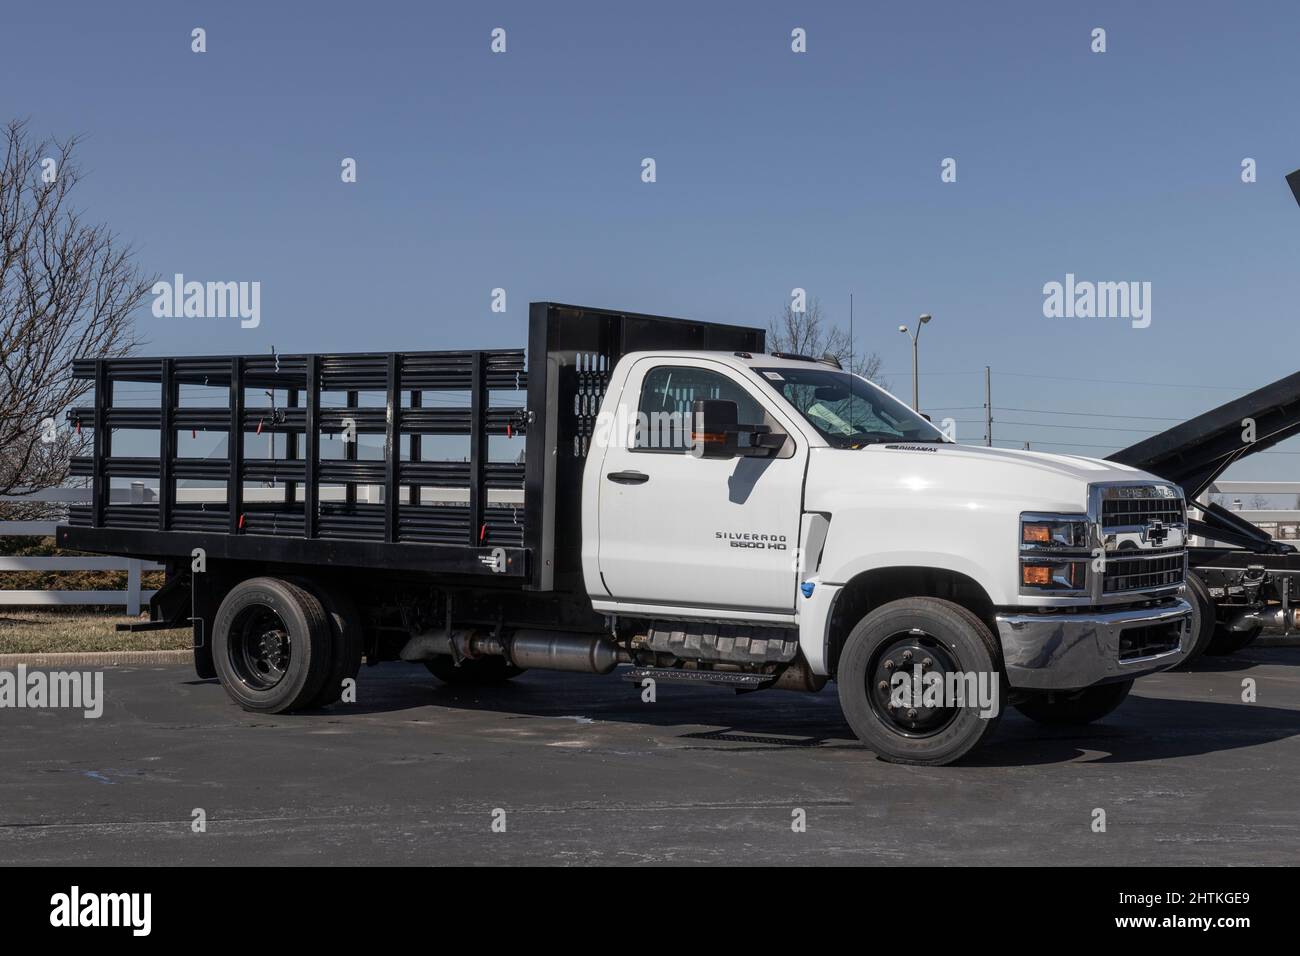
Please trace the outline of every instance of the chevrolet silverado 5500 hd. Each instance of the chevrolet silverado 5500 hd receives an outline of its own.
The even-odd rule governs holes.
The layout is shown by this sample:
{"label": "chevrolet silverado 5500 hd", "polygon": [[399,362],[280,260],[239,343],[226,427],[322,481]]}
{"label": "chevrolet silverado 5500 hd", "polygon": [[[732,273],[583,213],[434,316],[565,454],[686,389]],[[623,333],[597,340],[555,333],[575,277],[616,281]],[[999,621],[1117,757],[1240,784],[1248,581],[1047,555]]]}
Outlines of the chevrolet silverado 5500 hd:
{"label": "chevrolet silverado 5500 hd", "polygon": [[[1005,702],[1043,723],[1088,723],[1118,707],[1137,677],[1173,666],[1185,655],[1190,609],[1184,598],[1186,515],[1181,488],[1131,467],[1085,458],[958,445],[890,394],[823,358],[765,353],[762,330],[546,303],[531,306],[528,356],[512,350],[85,360],[73,372],[94,381],[94,402],[68,415],[94,435],[93,453],[73,466],[93,482],[92,504],[75,508],[57,537],[62,547],[161,560],[168,573],[141,628],[192,627],[198,675],[217,676],[236,704],[259,713],[311,710],[343,699],[362,662],[419,661],[444,682],[502,682],[530,668],[759,689],[818,691],[834,679],[846,721],[866,746],[888,761],[949,764],[990,736]],[[117,382],[157,385],[156,403],[114,404]],[[217,444],[196,452],[200,432]]]}

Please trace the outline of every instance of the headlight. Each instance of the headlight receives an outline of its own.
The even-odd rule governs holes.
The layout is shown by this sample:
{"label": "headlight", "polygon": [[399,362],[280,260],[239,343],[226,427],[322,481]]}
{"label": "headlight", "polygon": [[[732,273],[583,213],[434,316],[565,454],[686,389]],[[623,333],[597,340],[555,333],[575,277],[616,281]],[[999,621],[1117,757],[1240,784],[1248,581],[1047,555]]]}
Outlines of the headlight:
{"label": "headlight", "polygon": [[1023,514],[1021,518],[1021,532],[1020,539],[1022,551],[1087,551],[1089,524],[1087,516]]}
{"label": "headlight", "polygon": [[1088,587],[1088,575],[1090,522],[1086,515],[1024,513],[1020,519],[1020,586],[1022,593],[1042,593],[1046,592],[1084,594]]}

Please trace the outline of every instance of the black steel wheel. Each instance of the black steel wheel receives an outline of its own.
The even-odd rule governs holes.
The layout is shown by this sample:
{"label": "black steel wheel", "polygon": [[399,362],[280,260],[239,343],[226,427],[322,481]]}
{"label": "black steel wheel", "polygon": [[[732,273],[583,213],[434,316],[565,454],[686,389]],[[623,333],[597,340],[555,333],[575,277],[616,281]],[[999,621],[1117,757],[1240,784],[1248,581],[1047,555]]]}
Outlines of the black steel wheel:
{"label": "black steel wheel", "polygon": [[[958,708],[951,706],[925,706],[923,693],[919,706],[909,706],[897,702],[894,690],[899,673],[914,684],[916,675],[914,668],[919,667],[921,675],[934,675],[940,678],[959,670],[955,659],[940,639],[920,629],[914,628],[888,638],[873,657],[867,678],[866,690],[876,717],[896,732],[905,736],[918,738],[932,736],[943,731],[957,715]],[[916,697],[916,687],[911,687],[908,695]]]}
{"label": "black steel wheel", "polygon": [[246,710],[264,713],[279,713],[311,706],[331,670],[332,640],[330,623],[319,599],[291,582],[262,576],[239,583],[230,591],[220,605],[214,622],[213,661],[219,678],[228,695]]}
{"label": "black steel wheel", "polygon": [[292,653],[292,641],[287,627],[276,611],[264,605],[249,605],[239,612],[231,623],[229,636],[232,667],[240,680],[256,690],[270,690],[279,684],[285,676]]}
{"label": "black steel wheel", "polygon": [[[969,609],[942,599],[925,597],[898,600],[877,608],[863,618],[846,639],[836,667],[837,688],[843,714],[856,735],[883,760],[904,764],[939,765],[955,762],[991,736],[997,725],[1006,691],[999,646],[988,626]],[[968,675],[989,694],[988,709],[969,699],[959,706],[947,695],[929,704],[924,694],[901,702],[893,697],[898,672],[922,683],[928,673],[946,685],[948,676]]]}

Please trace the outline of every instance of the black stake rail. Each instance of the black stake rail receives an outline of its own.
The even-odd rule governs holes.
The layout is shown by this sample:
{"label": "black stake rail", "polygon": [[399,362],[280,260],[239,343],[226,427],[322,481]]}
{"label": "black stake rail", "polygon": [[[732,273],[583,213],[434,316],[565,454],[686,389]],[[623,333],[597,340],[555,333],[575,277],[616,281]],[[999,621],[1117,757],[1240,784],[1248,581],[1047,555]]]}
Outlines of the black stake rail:
{"label": "black stake rail", "polygon": [[[94,426],[93,455],[73,460],[72,474],[92,478],[92,505],[72,507],[69,528],[60,529],[60,541],[91,550],[123,550],[129,541],[132,553],[159,556],[188,553],[189,546],[271,560],[299,559],[312,552],[307,542],[330,538],[329,555],[375,563],[369,544],[400,545],[404,566],[418,553],[428,569],[519,578],[527,574],[523,505],[488,504],[488,489],[524,489],[524,464],[489,461],[489,435],[526,435],[528,417],[523,407],[489,405],[490,392],[524,390],[527,386],[523,350],[408,353],[98,359],[76,360],[73,375],[95,381],[94,405],[73,408],[67,415],[77,427]],[[177,434],[185,429],[225,433],[228,448],[221,458],[180,457]],[[421,435],[466,435],[470,449],[468,461],[429,461]],[[114,455],[112,436],[116,429],[157,430],[158,455]],[[158,501],[128,504],[112,501],[113,479],[157,480]],[[115,384],[156,382],[161,389],[156,407],[114,404]],[[226,407],[181,405],[182,389],[189,384],[226,389]],[[175,483],[189,480],[224,486],[224,502],[185,502]],[[283,457],[251,458],[244,451],[248,436],[284,436]],[[360,458],[358,436],[384,435],[383,460]],[[347,433],[343,459],[321,458],[321,436]],[[265,483],[285,490],[283,501],[250,501],[246,486]],[[423,392],[462,392],[463,407],[430,407]],[[383,487],[383,504],[357,502],[358,484]],[[248,406],[250,390],[273,392],[271,407]],[[321,485],[343,485],[343,499],[322,500]],[[195,545],[195,539],[216,533],[237,541]],[[367,392],[383,394],[383,407],[363,405],[361,395]],[[346,406],[322,407],[328,393],[343,393]],[[276,407],[274,392],[285,391],[288,407]],[[410,440],[411,458],[402,459],[402,435]],[[409,489],[410,503],[402,502],[402,487]]]}

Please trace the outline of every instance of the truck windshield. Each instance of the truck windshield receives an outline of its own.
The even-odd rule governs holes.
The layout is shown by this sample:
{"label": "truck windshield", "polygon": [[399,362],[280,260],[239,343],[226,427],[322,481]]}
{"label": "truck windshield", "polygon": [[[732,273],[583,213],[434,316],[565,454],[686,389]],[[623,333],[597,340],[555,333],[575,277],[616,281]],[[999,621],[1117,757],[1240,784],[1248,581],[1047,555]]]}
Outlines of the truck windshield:
{"label": "truck windshield", "polygon": [[863,378],[829,368],[782,368],[756,368],[760,377],[802,415],[832,446],[840,448],[857,448],[870,444],[898,441],[919,442],[946,442],[940,431],[918,414]]}

